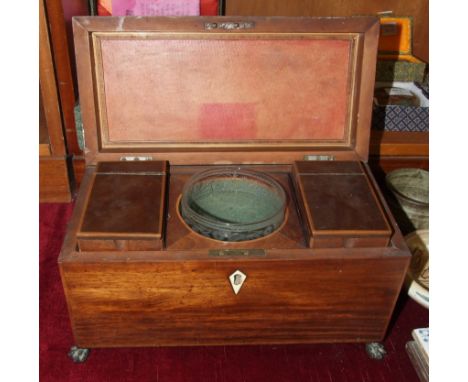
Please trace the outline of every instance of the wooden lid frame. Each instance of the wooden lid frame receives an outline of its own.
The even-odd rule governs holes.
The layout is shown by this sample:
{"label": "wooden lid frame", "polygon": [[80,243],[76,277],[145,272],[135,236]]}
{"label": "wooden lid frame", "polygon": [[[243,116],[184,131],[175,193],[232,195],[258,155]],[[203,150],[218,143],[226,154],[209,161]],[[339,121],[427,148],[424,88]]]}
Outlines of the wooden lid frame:
{"label": "wooden lid frame", "polygon": [[[233,18],[203,17],[75,17],[73,23],[80,99],[85,136],[85,155],[88,166],[101,161],[116,160],[129,156],[146,157],[155,160],[168,160],[175,164],[277,163],[291,163],[295,160],[301,160],[307,155],[329,155],[338,160],[356,160],[367,161],[368,156],[374,82],[379,29],[378,17],[337,18],[277,18],[241,17]],[[106,120],[105,87],[102,80],[102,67],[100,45],[104,38],[122,38],[138,40],[154,38],[175,39],[182,35],[186,38],[197,38],[209,40],[260,39],[266,36],[270,39],[289,39],[297,41],[310,38],[328,41],[341,39],[350,41],[348,101],[343,139],[265,139],[214,140],[179,141],[116,141],[109,138],[109,127]]]}

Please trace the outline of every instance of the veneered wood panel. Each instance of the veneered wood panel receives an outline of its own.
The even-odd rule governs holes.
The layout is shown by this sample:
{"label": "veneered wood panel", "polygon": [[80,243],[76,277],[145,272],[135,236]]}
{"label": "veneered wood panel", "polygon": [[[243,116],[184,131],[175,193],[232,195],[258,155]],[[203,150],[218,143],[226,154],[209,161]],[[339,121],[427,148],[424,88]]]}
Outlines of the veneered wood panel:
{"label": "veneered wood panel", "polygon": [[39,158],[39,198],[40,202],[71,202],[71,193],[68,174],[67,163],[65,157],[49,157],[43,156]]}
{"label": "veneered wood panel", "polygon": [[387,156],[408,156],[429,157],[429,132],[402,132],[380,131],[371,130],[370,147],[370,156],[378,156],[383,158]]}
{"label": "veneered wood panel", "polygon": [[47,120],[46,122],[44,107],[42,99],[42,94],[39,86],[39,143],[40,145],[45,144],[48,146],[49,143],[49,139],[47,127]]}
{"label": "veneered wood panel", "polygon": [[307,222],[310,246],[314,248],[319,247],[384,247],[388,245],[392,231],[385,215],[380,201],[374,190],[366,173],[360,163],[356,162],[324,161],[305,161],[295,163],[294,170],[298,196]]}
{"label": "veneered wood panel", "polygon": [[385,157],[381,158],[377,157],[371,157],[368,165],[372,168],[374,175],[376,170],[381,171],[385,174],[391,171],[402,168],[418,168],[423,169],[429,171],[429,157],[404,157],[395,156],[391,157]]}
{"label": "veneered wood panel", "polygon": [[[117,347],[134,346],[246,344],[379,341],[383,338],[402,280],[402,273],[408,260],[404,257],[380,257],[361,259],[351,256],[338,259],[317,259],[280,261],[254,260],[248,262],[231,259],[224,261],[173,261],[175,254],[168,254],[168,261],[141,263],[61,264],[61,273],[68,300],[76,342],[81,347]],[[233,292],[227,277],[237,269],[245,273],[247,278],[237,296]]]}
{"label": "veneered wood panel", "polygon": [[49,139],[50,146],[52,155],[63,156],[67,153],[63,134],[59,95],[57,89],[57,85],[53,60],[49,36],[48,26],[43,1],[39,1],[39,73],[40,89],[44,113]]}
{"label": "veneered wood panel", "polygon": [[72,161],[72,165],[74,178],[75,187],[78,189],[79,188],[86,169],[86,163],[84,157],[80,156],[74,156]]}
{"label": "veneered wood panel", "polygon": [[81,152],[78,143],[76,132],[74,113],[75,99],[74,87],[70,60],[70,56],[63,9],[61,0],[44,0],[45,5],[50,36],[50,41],[52,48],[52,52],[60,104],[63,119],[64,131],[66,138],[67,149],[69,154],[80,154]]}
{"label": "veneered wood panel", "polygon": [[[216,256],[208,250],[228,247],[224,242],[217,248],[211,246],[194,248],[195,237],[181,244],[175,240],[164,248],[156,250],[131,250],[77,251],[77,236],[91,190],[96,168],[88,165],[59,259],[59,265],[76,344],[83,347],[107,347],[126,346],[303,343],[318,342],[360,342],[381,340],[384,336],[406,272],[410,257],[397,226],[390,215],[389,222],[394,231],[391,237],[391,245],[368,248],[306,248],[303,231],[299,227],[301,220],[293,192],[289,201],[296,215],[287,237],[290,242],[281,246],[274,242],[258,242],[262,253],[259,257],[249,254]],[[360,60],[359,71],[355,73],[356,95],[354,99],[356,130],[357,135],[347,150],[337,147],[318,147],[315,151],[354,161],[367,159],[378,30],[376,18],[362,18],[353,20],[305,19],[253,19],[260,36],[281,31],[288,33],[304,33],[310,29],[318,33],[355,33],[357,50],[356,60]],[[111,157],[115,160],[127,153],[116,148],[102,149],[94,93],[93,42],[92,33],[154,31],[179,36],[183,33],[208,33],[203,24],[209,19],[197,18],[164,19],[152,18],[78,18],[74,22],[84,122],[87,127],[87,164],[94,164]],[[181,170],[176,164],[224,164],[229,161],[268,163],[284,173],[276,175],[283,185],[289,183],[292,158],[302,159],[308,147],[269,148],[263,152],[253,145],[238,147],[237,151],[208,145],[201,149],[192,147],[150,150],[151,159],[171,160],[171,178]],[[177,200],[179,189],[173,189],[174,195],[170,195],[166,229],[179,230],[181,225],[168,226],[177,218]],[[235,295],[227,278],[238,268],[248,276],[239,294]],[[237,31],[217,30],[226,38],[235,39]],[[189,174],[203,166],[189,166]],[[183,185],[184,176],[178,176],[179,186]],[[388,214],[388,207],[382,202],[382,207]],[[371,188],[376,187],[370,177]]]}
{"label": "veneered wood panel", "polygon": [[50,150],[50,145],[47,143],[41,143],[43,144],[39,144],[39,156],[49,156],[51,155]]}
{"label": "veneered wood panel", "polygon": [[[85,175],[59,261],[60,269],[76,342],[81,347],[154,346],[165,345],[198,345],[333,342],[363,342],[381,340],[385,333],[410,259],[395,222],[391,219],[395,232],[392,246],[387,248],[309,249],[268,249],[264,257],[220,258],[210,256],[208,250],[173,250],[122,252],[76,252],[76,233],[90,189],[94,169],[89,169]],[[238,268],[248,276],[239,294],[235,296],[227,277]],[[383,203],[384,210],[388,213],[388,207]]]}
{"label": "veneered wood panel", "polygon": [[429,0],[416,0],[412,1],[402,0],[381,0],[377,1],[361,0],[290,0],[286,1],[282,0],[226,0],[225,13],[228,16],[312,16],[320,17],[333,16],[352,16],[375,15],[379,12],[393,11],[393,15],[398,16],[412,16],[414,33],[413,38],[413,54],[428,63],[429,59]]}
{"label": "veneered wood panel", "polygon": [[131,250],[145,250],[162,248],[166,187],[167,176],[166,171],[167,164],[164,162],[144,161],[102,162],[98,164],[92,187],[78,235],[81,250],[108,250],[112,249]]}
{"label": "veneered wood panel", "polygon": [[90,4],[89,0],[61,0],[63,12],[63,16],[67,35],[67,40],[70,62],[74,84],[74,89],[76,98],[78,98],[77,88],[78,90],[76,75],[76,66],[74,50],[73,37],[72,18],[78,16],[85,16],[90,14]]}

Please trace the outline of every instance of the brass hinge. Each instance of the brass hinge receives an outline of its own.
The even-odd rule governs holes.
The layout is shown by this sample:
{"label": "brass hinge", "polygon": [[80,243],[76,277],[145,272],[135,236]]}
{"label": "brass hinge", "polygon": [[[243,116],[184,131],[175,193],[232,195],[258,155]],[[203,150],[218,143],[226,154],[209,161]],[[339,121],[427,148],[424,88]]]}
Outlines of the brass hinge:
{"label": "brass hinge", "polygon": [[335,157],[331,155],[305,155],[304,158],[305,161],[334,161],[335,159]]}
{"label": "brass hinge", "polygon": [[251,21],[247,22],[205,22],[204,26],[206,30],[214,30],[218,29],[227,30],[234,30],[251,29],[255,28],[255,22]]}
{"label": "brass hinge", "polygon": [[154,159],[150,156],[122,156],[121,158],[120,156],[120,161],[150,161]]}

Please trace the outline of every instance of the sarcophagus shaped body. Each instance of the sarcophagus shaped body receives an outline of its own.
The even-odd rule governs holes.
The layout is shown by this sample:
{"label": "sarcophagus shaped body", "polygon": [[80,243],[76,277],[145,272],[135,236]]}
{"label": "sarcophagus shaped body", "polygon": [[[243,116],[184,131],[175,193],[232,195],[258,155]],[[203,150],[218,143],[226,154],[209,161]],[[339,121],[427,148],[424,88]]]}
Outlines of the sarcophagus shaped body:
{"label": "sarcophagus shaped body", "polygon": [[59,261],[59,265],[76,343],[82,347],[340,342],[376,341],[384,337],[410,258],[400,232],[368,168],[367,161],[379,25],[376,18],[337,19],[277,18],[79,18],[73,20],[80,96],[85,137],[87,167]]}

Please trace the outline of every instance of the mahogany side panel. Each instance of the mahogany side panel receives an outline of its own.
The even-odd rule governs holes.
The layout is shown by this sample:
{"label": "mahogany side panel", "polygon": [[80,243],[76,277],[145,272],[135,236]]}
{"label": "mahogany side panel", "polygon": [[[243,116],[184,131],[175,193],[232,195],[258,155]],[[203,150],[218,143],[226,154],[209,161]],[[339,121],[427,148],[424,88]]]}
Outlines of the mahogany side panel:
{"label": "mahogany side panel", "polygon": [[[74,25],[80,95],[86,138],[85,154],[87,165],[73,215],[59,259],[59,266],[76,344],[81,347],[259,344],[328,342],[364,342],[381,340],[384,336],[411,258],[392,216],[386,221],[394,230],[386,244],[373,242],[371,247],[361,247],[360,238],[352,238],[360,248],[313,248],[308,248],[302,228],[305,218],[298,207],[291,181],[291,163],[311,154],[332,155],[338,160],[356,162],[368,159],[370,124],[379,22],[373,17],[349,19],[189,18],[107,18],[75,18]],[[156,32],[175,37],[181,34],[221,35],[226,39],[236,39],[236,34],[303,33],[345,34],[353,38],[355,68],[350,79],[354,90],[350,107],[354,128],[350,146],[299,144],[293,147],[276,141],[261,147],[252,139],[239,143],[239,147],[199,142],[156,149],[143,142],[125,147],[106,147],[101,140],[100,117],[97,105],[94,33],[138,32],[136,37]],[[205,165],[224,165],[229,163],[257,165],[267,171],[270,165],[275,176],[289,192],[289,219],[279,231],[259,240],[227,247],[262,249],[260,256],[249,253],[239,256],[234,251],[220,257],[209,250],[226,248],[225,244],[202,238],[190,230],[178,217],[177,201],[186,178]],[[83,224],[86,220],[87,206],[92,198],[94,180],[102,169],[101,162],[134,155],[149,156],[153,161],[163,160],[172,162],[168,195],[168,215],[160,214],[165,231],[160,231],[166,245],[160,248],[142,246],[131,241],[136,237],[109,237],[105,224],[90,231],[97,233],[95,247],[83,245]],[[205,30],[205,23],[253,21],[255,30]],[[237,269],[248,275],[238,295],[234,293],[228,277]],[[367,167],[362,166],[369,179],[371,191],[382,198]],[[112,219],[114,208],[110,208],[106,221]],[[388,214],[388,207],[382,203],[383,214]],[[103,242],[103,231],[111,241]],[[99,221],[93,218],[87,222],[92,225]],[[96,208],[96,214],[106,211]]]}
{"label": "mahogany side panel", "polygon": [[[89,168],[85,174],[59,260],[59,265],[76,343],[83,347],[108,347],[131,346],[243,344],[334,342],[360,342],[381,340],[384,335],[397,299],[410,258],[409,254],[394,220],[389,217],[395,231],[390,248],[308,249],[268,249],[265,257],[236,257],[218,258],[209,255],[208,249],[187,250],[80,252],[76,252],[76,236],[90,190],[95,169]],[[227,277],[238,268],[248,276],[239,294],[235,296]]]}
{"label": "mahogany side panel", "polygon": [[[175,252],[165,261],[130,263],[125,261],[109,263],[61,263],[60,267],[76,342],[81,347],[110,347],[143,346],[255,344],[331,342],[356,342],[377,341],[383,338],[400,288],[408,260],[405,256],[394,256],[367,258],[348,257],[344,253],[341,258],[317,259],[311,254],[309,259],[277,261],[266,259],[246,261],[231,259],[220,261],[179,261]],[[234,294],[227,277],[237,269],[245,273],[247,278],[238,295]]]}
{"label": "mahogany side panel", "polygon": [[429,157],[429,132],[402,132],[380,131],[372,131],[370,139],[370,156],[379,156],[380,158],[384,158],[388,156],[399,156],[403,157],[407,156],[424,157]]}

